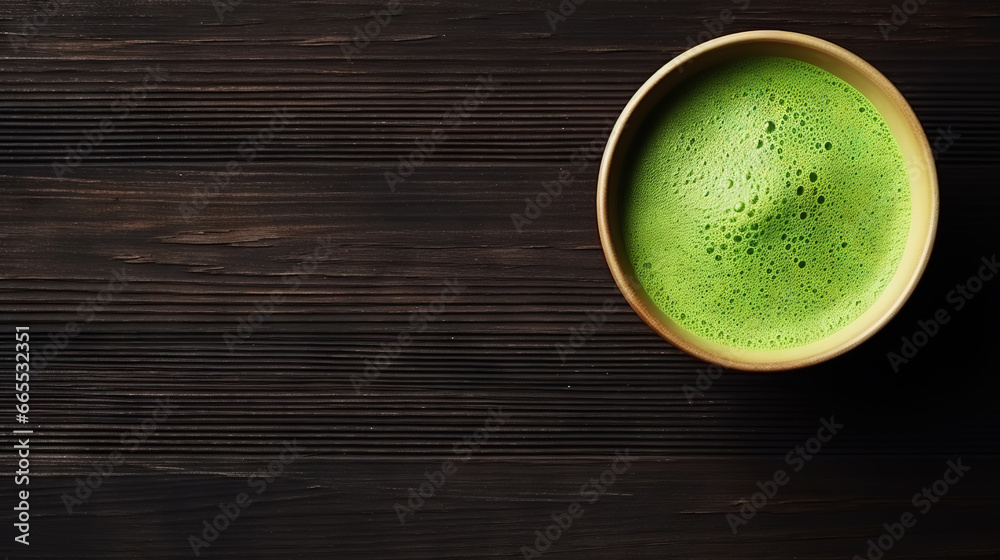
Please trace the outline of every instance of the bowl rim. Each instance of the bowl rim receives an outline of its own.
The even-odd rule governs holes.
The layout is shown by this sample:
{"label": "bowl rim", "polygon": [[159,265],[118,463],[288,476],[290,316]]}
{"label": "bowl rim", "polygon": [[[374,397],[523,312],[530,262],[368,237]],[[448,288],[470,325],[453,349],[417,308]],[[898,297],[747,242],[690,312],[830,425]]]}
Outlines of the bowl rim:
{"label": "bowl rim", "polygon": [[[895,316],[914,290],[928,263],[937,229],[939,206],[939,194],[934,158],[925,133],[910,105],[894,85],[875,68],[858,56],[835,44],[813,36],[793,32],[773,30],[759,30],[724,35],[693,47],[668,62],[643,83],[623,109],[609,135],[599,169],[597,196],[598,230],[604,255],[616,284],[629,304],[645,323],[664,339],[688,353],[709,362],[744,371],[777,371],[801,368],[831,359],[856,347],[872,336]],[[631,268],[626,256],[620,256],[613,229],[609,206],[617,213],[617,202],[611,204],[609,196],[618,194],[618,189],[611,193],[610,179],[615,158],[622,158],[624,150],[618,149],[630,118],[664,79],[684,72],[685,64],[719,49],[747,43],[766,43],[789,46],[834,59],[856,72],[882,94],[895,109],[913,140],[910,152],[904,151],[904,158],[911,154],[916,160],[917,171],[909,162],[907,166],[912,196],[915,183],[925,184],[928,190],[926,230],[916,238],[911,230],[903,253],[912,252],[910,244],[920,242],[919,253],[910,257],[912,270],[890,303],[880,305],[887,309],[847,339],[813,354],[786,360],[764,361],[740,356],[751,352],[728,346],[725,353],[690,340],[691,336],[673,328],[663,320],[665,316],[647,297]],[[902,259],[893,280],[869,309],[875,308],[892,286],[901,282],[897,279],[904,264]],[[820,343],[851,327],[868,312],[864,312],[847,326],[820,340],[803,346]],[[910,230],[917,218],[912,217]]]}

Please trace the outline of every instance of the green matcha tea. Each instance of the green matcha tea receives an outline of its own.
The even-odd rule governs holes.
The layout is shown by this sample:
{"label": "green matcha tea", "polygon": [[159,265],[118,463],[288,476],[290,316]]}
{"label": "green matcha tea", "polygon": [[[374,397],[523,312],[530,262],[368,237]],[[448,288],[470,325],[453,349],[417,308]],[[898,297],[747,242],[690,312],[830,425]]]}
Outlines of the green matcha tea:
{"label": "green matcha tea", "polygon": [[905,247],[910,221],[910,191],[903,156],[882,116],[858,90],[823,69],[800,61],[776,57],[749,57],[710,68],[686,80],[666,97],[647,118],[632,145],[622,178],[622,231],[629,258],[644,289],[659,308],[680,325],[698,335],[728,346],[757,350],[786,349],[822,339],[848,325],[876,301],[895,274]]}

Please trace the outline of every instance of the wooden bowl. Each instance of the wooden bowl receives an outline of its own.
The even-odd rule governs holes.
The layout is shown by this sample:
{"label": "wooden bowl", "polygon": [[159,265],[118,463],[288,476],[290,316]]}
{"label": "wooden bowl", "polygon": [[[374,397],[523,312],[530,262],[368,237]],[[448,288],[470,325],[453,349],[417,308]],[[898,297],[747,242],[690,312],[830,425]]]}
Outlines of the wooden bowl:
{"label": "wooden bowl", "polygon": [[[899,91],[878,71],[859,57],[836,45],[811,36],[783,31],[753,31],[720,37],[690,49],[664,66],[639,88],[622,112],[609,137],[600,167],[597,196],[598,227],[604,253],[612,274],[623,295],[639,316],[659,335],[677,347],[704,360],[728,367],[751,371],[772,371],[804,367],[838,356],[868,339],[895,315],[915,288],[929,258],[936,230],[938,211],[937,180],[931,148],[916,116]],[[749,56],[777,56],[799,60],[819,67],[842,79],[866,96],[882,115],[901,150],[908,171],[911,197],[911,222],[905,248],[897,272],[876,302],[847,326],[827,337],[798,347],[776,350],[760,350],[731,347],[696,335],[672,320],[654,304],[638,280],[625,250],[619,223],[619,182],[631,143],[642,122],[663,97],[681,82],[705,68],[733,59]]]}

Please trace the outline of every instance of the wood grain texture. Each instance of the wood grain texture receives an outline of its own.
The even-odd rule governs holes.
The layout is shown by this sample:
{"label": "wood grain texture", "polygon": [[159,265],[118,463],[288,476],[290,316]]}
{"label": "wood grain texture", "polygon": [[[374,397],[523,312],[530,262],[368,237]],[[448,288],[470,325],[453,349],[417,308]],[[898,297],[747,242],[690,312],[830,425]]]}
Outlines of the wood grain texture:
{"label": "wood grain texture", "polygon": [[[105,2],[85,0],[62,6],[20,50],[8,45],[39,6],[12,2],[1,5],[0,84],[0,326],[30,325],[36,355],[106,287],[117,271],[130,279],[32,378],[32,547],[13,546],[11,528],[0,553],[16,558],[193,558],[187,539],[293,438],[307,451],[202,556],[225,558],[513,558],[624,448],[637,458],[628,472],[544,556],[556,558],[850,558],[909,509],[911,496],[941,476],[946,460],[961,457],[974,468],[885,558],[1000,558],[995,530],[1000,419],[996,358],[1000,281],[989,282],[959,311],[947,296],[998,251],[1000,116],[1000,9],[994,2],[927,2],[885,41],[876,22],[891,18],[892,3],[752,1],[744,11],[733,2],[585,2],[553,31],[543,14],[559,2],[411,2],[350,62],[340,50],[384,3],[245,0],[220,22],[211,0]],[[809,369],[775,376],[727,372],[692,397],[705,366],[656,337],[626,306],[607,271],[595,229],[596,161],[579,171],[570,158],[602,133],[641,84],[727,8],[736,14],[725,33],[770,28],[809,33],[844,46],[881,70],[908,98],[933,143],[944,129],[957,139],[938,158],[942,214],[934,253],[924,279],[900,314],[881,333],[843,357]],[[846,427],[736,536],[724,520],[831,415]],[[401,527],[392,508],[482,426],[493,406],[510,416],[407,524]],[[519,234],[509,218],[564,169],[573,171],[573,186]],[[941,307],[952,319],[897,373],[885,358]],[[61,497],[117,450],[125,459],[85,504],[68,516]],[[447,130],[447,139],[392,193],[383,177],[438,126]],[[586,344],[562,360],[557,346],[609,300],[618,306]],[[61,178],[53,166],[106,118],[116,127]],[[180,209],[234,160],[242,166],[197,215],[184,219]],[[352,382],[402,332],[413,337],[371,383],[357,389]],[[445,113],[475,92],[479,77],[493,77],[496,90],[455,127]],[[112,103],[141,83],[150,66],[167,75],[120,119]],[[291,120],[249,160],[237,150],[284,108]],[[13,506],[11,418],[5,413],[0,508]],[[175,408],[135,450],[123,442],[168,397]],[[283,298],[245,340],[228,347],[225,338],[274,295]],[[449,280],[464,288],[418,331],[410,314],[429,309]],[[302,269],[319,237],[336,247],[307,274]],[[13,343],[0,343],[3,364],[13,364]]]}

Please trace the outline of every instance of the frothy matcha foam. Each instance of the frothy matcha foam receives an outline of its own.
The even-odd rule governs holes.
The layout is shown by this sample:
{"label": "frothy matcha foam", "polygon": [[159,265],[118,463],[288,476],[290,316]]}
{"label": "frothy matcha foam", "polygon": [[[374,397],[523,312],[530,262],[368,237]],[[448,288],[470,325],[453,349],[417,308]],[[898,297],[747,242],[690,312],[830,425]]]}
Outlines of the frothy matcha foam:
{"label": "frothy matcha foam", "polygon": [[633,142],[623,176],[622,228],[628,255],[641,283],[656,305],[677,323],[698,335],[726,345],[750,349],[785,349],[817,341],[848,325],[875,302],[894,275],[903,254],[910,221],[910,191],[903,156],[882,116],[858,90],[823,69],[800,61],[775,57],[748,57],[711,68],[685,81],[656,107]]}

